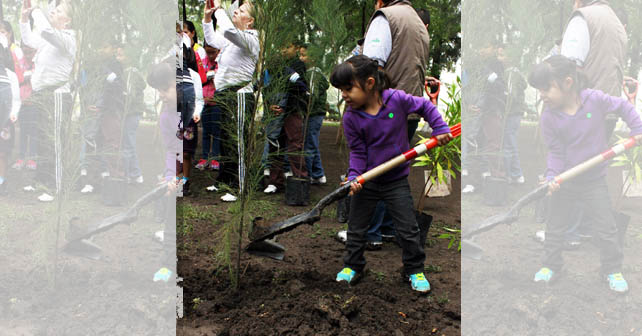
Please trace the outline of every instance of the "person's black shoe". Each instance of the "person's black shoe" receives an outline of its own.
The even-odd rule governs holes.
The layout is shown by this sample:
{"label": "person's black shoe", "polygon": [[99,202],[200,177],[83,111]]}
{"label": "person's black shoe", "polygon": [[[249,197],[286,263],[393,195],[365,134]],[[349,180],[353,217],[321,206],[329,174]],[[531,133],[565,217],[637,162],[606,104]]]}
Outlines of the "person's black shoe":
{"label": "person's black shoe", "polygon": [[191,195],[192,194],[190,190],[191,181],[187,180],[183,185],[182,193],[184,197],[187,197]]}

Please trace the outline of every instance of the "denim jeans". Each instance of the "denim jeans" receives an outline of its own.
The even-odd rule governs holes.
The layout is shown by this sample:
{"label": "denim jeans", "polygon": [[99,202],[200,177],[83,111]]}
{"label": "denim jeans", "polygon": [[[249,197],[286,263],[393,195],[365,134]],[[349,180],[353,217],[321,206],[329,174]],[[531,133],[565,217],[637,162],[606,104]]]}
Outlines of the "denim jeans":
{"label": "denim jeans", "polygon": [[210,160],[214,159],[218,161],[220,153],[220,131],[221,109],[216,105],[205,105],[202,113],[201,122],[203,131],[201,140],[202,146],[202,159]]}
{"label": "denim jeans", "polygon": [[141,116],[137,114],[126,115],[124,121],[124,128],[122,134],[122,158],[126,177],[135,178],[142,175],[136,150],[136,136],[140,121]]}
{"label": "denim jeans", "polygon": [[378,201],[383,201],[394,223],[402,249],[402,257],[405,273],[409,275],[423,271],[425,258],[424,250],[420,243],[419,230],[414,211],[410,188],[407,177],[399,180],[382,184],[371,182],[366,182],[361,191],[352,197],[347,236],[346,253],[344,260],[344,265],[358,272],[363,271],[366,263],[364,253],[366,242],[366,234]]}
{"label": "denim jeans", "polygon": [[317,179],[322,177],[325,175],[321,159],[319,147],[319,141],[320,131],[323,123],[324,115],[314,116],[309,118],[307,132],[305,141],[306,165],[308,169],[308,173],[311,178]]}
{"label": "denim jeans", "polygon": [[519,155],[518,142],[517,138],[522,117],[520,114],[510,114],[506,116],[505,123],[503,145],[503,149],[505,157],[505,165],[508,177],[513,178],[521,177],[523,174],[520,164]]}

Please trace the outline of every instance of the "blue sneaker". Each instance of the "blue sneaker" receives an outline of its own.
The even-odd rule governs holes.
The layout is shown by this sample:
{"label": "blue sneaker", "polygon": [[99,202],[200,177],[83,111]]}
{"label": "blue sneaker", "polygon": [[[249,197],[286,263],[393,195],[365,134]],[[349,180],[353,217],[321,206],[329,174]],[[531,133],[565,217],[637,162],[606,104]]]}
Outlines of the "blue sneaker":
{"label": "blue sneaker", "polygon": [[553,271],[546,267],[543,267],[535,274],[534,281],[537,282],[543,281],[545,283],[549,283],[551,280],[553,275]]}
{"label": "blue sneaker", "polygon": [[609,283],[610,289],[616,292],[623,293],[627,292],[629,288],[628,289],[628,284],[621,273],[616,273],[608,275],[607,279]]}
{"label": "blue sneaker", "polygon": [[337,274],[336,281],[338,282],[345,281],[349,284],[353,282],[354,281],[357,274],[355,271],[350,268],[345,267]]}
{"label": "blue sneaker", "polygon": [[430,285],[425,276],[423,273],[419,273],[411,275],[410,275],[409,279],[410,279],[411,286],[413,290],[421,292],[426,292],[430,291]]}
{"label": "blue sneaker", "polygon": [[165,267],[164,267],[160,269],[154,274],[153,281],[155,282],[162,281],[167,283],[172,275],[172,271]]}

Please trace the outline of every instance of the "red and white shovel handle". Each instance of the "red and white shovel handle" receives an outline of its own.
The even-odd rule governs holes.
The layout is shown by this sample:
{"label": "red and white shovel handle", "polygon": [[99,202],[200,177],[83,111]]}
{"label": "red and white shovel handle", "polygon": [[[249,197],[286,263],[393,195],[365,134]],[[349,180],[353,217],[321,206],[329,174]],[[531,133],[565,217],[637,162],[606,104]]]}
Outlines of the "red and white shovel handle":
{"label": "red and white shovel handle", "polygon": [[[402,164],[415,158],[420,155],[422,155],[438,145],[437,139],[434,137],[418,145],[404,153],[397,156],[359,176],[355,180],[363,185],[367,181],[369,181]],[[456,137],[461,135],[461,124],[459,123],[451,127],[451,134]]]}
{"label": "red and white shovel handle", "polygon": [[559,184],[563,182],[571,179],[600,164],[611,159],[616,156],[620,155],[627,150],[637,145],[636,139],[632,137],[624,142],[614,146],[608,150],[562,173],[554,178],[554,181]]}

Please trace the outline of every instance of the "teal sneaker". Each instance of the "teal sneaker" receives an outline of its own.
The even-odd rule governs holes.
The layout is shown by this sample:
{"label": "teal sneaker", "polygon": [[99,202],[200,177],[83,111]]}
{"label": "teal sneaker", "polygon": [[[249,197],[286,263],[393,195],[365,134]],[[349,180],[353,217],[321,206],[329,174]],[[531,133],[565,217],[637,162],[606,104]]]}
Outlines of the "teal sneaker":
{"label": "teal sneaker", "polygon": [[616,292],[620,293],[624,293],[628,291],[629,290],[627,281],[623,277],[622,273],[616,273],[608,275],[607,279],[609,283],[610,289]]}
{"label": "teal sneaker", "polygon": [[425,276],[423,273],[419,273],[411,275],[410,275],[409,279],[413,290],[421,292],[426,292],[430,291],[430,285]]}
{"label": "teal sneaker", "polygon": [[354,281],[357,274],[355,271],[350,268],[345,267],[347,268],[343,268],[337,275],[336,280],[338,282],[346,281],[349,285],[350,284]]}
{"label": "teal sneaker", "polygon": [[167,283],[172,275],[172,271],[165,267],[164,267],[160,269],[154,274],[153,281],[155,282],[162,281]]}
{"label": "teal sneaker", "polygon": [[543,281],[545,283],[549,283],[551,280],[553,276],[553,271],[546,267],[543,267],[535,274],[534,281],[537,282]]}

